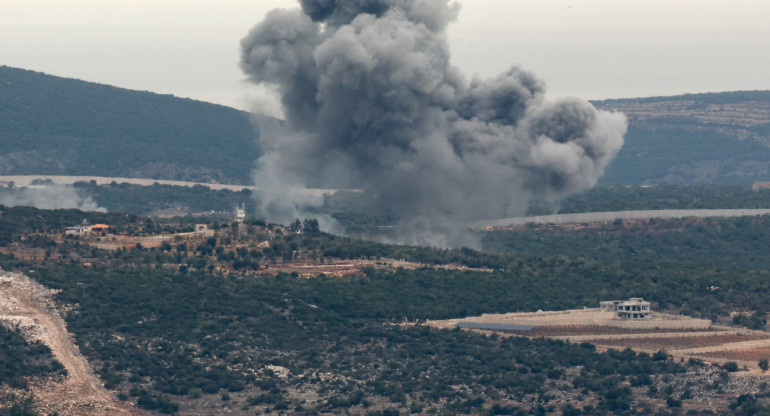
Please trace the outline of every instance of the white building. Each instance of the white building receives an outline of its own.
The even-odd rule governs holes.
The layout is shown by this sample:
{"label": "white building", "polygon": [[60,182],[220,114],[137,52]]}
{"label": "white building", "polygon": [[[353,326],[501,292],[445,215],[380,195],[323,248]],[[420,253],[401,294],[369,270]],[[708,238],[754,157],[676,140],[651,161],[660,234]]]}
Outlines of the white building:
{"label": "white building", "polygon": [[631,298],[625,301],[617,300],[600,302],[600,306],[603,311],[616,313],[617,317],[621,319],[647,319],[651,317],[651,313],[650,302],[642,300],[644,298]]}
{"label": "white building", "polygon": [[84,225],[80,226],[81,225],[77,226],[66,227],[64,231],[66,235],[81,235],[88,234],[92,231],[92,227],[90,226]]}
{"label": "white building", "polygon": [[243,223],[246,217],[246,204],[244,203],[242,207],[240,205],[236,205],[236,209],[235,222],[241,224],[239,223]]}

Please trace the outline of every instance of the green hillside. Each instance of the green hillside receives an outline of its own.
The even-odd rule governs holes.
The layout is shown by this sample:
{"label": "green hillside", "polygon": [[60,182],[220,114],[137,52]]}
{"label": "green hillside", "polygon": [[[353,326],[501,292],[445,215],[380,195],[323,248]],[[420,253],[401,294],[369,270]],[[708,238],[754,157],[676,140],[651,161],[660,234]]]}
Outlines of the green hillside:
{"label": "green hillside", "polygon": [[[152,414],[379,415],[764,415],[769,411],[766,376],[745,371],[766,358],[708,364],[698,358],[670,360],[664,346],[715,345],[705,331],[681,332],[675,340],[650,327],[637,338],[624,329],[591,327],[595,336],[627,337],[629,347],[648,349],[642,353],[616,344],[600,354],[595,345],[610,340],[565,341],[540,335],[514,336],[439,329],[426,321],[484,314],[593,307],[603,300],[639,296],[655,302],[655,310],[711,320],[765,331],[770,302],[767,279],[770,258],[763,253],[770,242],[770,217],[659,220],[633,223],[610,223],[578,229],[545,226],[483,232],[484,253],[466,248],[447,250],[366,242],[305,229],[292,231],[256,220],[234,227],[224,222],[207,223],[213,234],[171,240],[158,246],[141,245],[128,249],[104,250],[95,245],[107,236],[60,237],[61,226],[83,220],[112,224],[115,235],[154,237],[186,228],[181,222],[115,214],[0,206],[0,269],[28,271],[37,282],[57,291],[54,299],[78,347],[107,389],[129,405]],[[349,275],[303,275],[287,267],[308,266],[311,259],[315,265],[350,265],[368,258],[370,265]],[[16,358],[33,363],[50,359],[11,334],[4,334]],[[31,366],[7,365],[5,379],[25,380]],[[750,341],[762,333],[758,331],[716,339]],[[393,259],[421,262],[424,268],[393,267]],[[56,370],[52,362],[31,376],[39,378]],[[30,400],[32,408],[46,398],[38,394]]]}
{"label": "green hillside", "polygon": [[[259,153],[256,143],[260,128],[279,126],[280,120],[250,114],[223,106],[165,95],[123,89],[4,66],[0,66],[0,174],[45,174],[137,177],[231,183],[248,183],[250,172]],[[629,127],[624,146],[599,183],[606,184],[749,184],[770,179],[770,91],[741,91],[674,96],[608,100],[593,102],[598,108],[621,111],[629,117]]]}
{"label": "green hillside", "polygon": [[[147,92],[129,90],[4,66],[0,66],[0,174],[40,174],[118,176],[237,183],[246,183],[255,160],[259,154],[256,144],[258,129],[252,115],[228,107]],[[275,122],[262,116],[260,122]]]}
{"label": "green hillside", "polygon": [[609,167],[600,182],[606,184],[745,184],[770,180],[770,97],[770,91],[740,91],[735,92],[692,94],[678,96],[607,100],[594,103],[598,108],[621,111],[629,117],[629,127],[624,146]]}

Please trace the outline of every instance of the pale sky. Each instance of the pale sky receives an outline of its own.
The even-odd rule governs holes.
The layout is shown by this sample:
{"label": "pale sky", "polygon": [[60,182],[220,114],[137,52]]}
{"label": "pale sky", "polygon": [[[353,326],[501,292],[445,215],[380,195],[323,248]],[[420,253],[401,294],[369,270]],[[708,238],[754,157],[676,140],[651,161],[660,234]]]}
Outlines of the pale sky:
{"label": "pale sky", "polygon": [[[514,65],[529,69],[546,83],[549,97],[577,96],[587,99],[619,98],[737,90],[770,89],[770,0],[461,0],[462,7],[458,19],[448,30],[453,62],[469,78],[474,75],[492,77]],[[296,0],[0,0],[0,64],[132,89],[157,92],[276,114],[276,102],[266,92],[243,83],[238,65],[239,41],[270,9],[298,7]]]}

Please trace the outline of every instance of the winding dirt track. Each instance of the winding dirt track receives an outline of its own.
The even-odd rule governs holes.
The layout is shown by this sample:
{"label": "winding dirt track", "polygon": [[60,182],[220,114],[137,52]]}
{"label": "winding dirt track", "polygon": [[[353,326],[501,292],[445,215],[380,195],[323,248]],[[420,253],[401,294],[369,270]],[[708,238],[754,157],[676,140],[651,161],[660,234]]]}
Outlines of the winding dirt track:
{"label": "winding dirt track", "polygon": [[[73,184],[76,182],[86,182],[93,181],[99,185],[105,185],[113,182],[120,183],[126,183],[147,186],[151,186],[155,184],[192,187],[197,185],[206,186],[213,190],[221,190],[226,189],[237,192],[247,189],[254,191],[259,189],[257,187],[249,185],[241,185],[183,181],[173,180],[136,178],[114,177],[84,176],[41,175],[0,175],[0,182],[14,182],[15,186],[28,186],[37,180],[44,181],[49,180],[53,183],[58,184]],[[297,192],[320,197],[338,192],[336,189],[317,189],[309,188],[296,190]]]}
{"label": "winding dirt track", "polygon": [[50,296],[52,292],[23,275],[0,271],[0,321],[20,328],[27,339],[39,340],[50,348],[55,358],[64,365],[68,373],[67,377],[61,383],[45,382],[30,386],[35,398],[36,410],[44,414],[56,413],[60,415],[139,415],[143,413],[118,400],[106,390],[91,370],[89,364],[80,353],[67,331],[64,321],[55,313],[49,311],[45,304],[51,304]]}

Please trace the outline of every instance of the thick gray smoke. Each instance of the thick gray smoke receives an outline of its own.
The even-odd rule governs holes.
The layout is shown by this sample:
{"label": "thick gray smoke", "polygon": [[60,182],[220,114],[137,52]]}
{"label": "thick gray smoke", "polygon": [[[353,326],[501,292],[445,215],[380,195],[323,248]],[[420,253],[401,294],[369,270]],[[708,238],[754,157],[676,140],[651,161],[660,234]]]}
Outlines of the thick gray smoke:
{"label": "thick gray smoke", "polygon": [[89,196],[82,195],[79,190],[70,185],[47,185],[38,187],[24,187],[11,189],[5,188],[0,188],[0,204],[7,206],[30,206],[42,209],[78,209],[82,211],[87,211],[108,212],[105,208],[101,207]]}
{"label": "thick gray smoke", "polygon": [[266,190],[262,208],[270,221],[289,222],[315,201],[300,188],[359,188],[374,196],[374,209],[386,209],[410,221],[405,228],[416,232],[406,241],[447,246],[453,225],[473,220],[521,215],[534,197],[555,202],[571,193],[592,187],[622,145],[627,123],[624,115],[598,111],[587,102],[574,99],[551,102],[543,100],[544,84],[532,74],[515,67],[494,78],[466,80],[451,63],[444,27],[455,19],[460,8],[447,0],[301,0],[299,10],[274,10],[242,40],[241,66],[251,82],[273,86],[280,93],[290,132],[282,135],[263,135],[261,144],[265,154],[259,159],[255,185]]}

